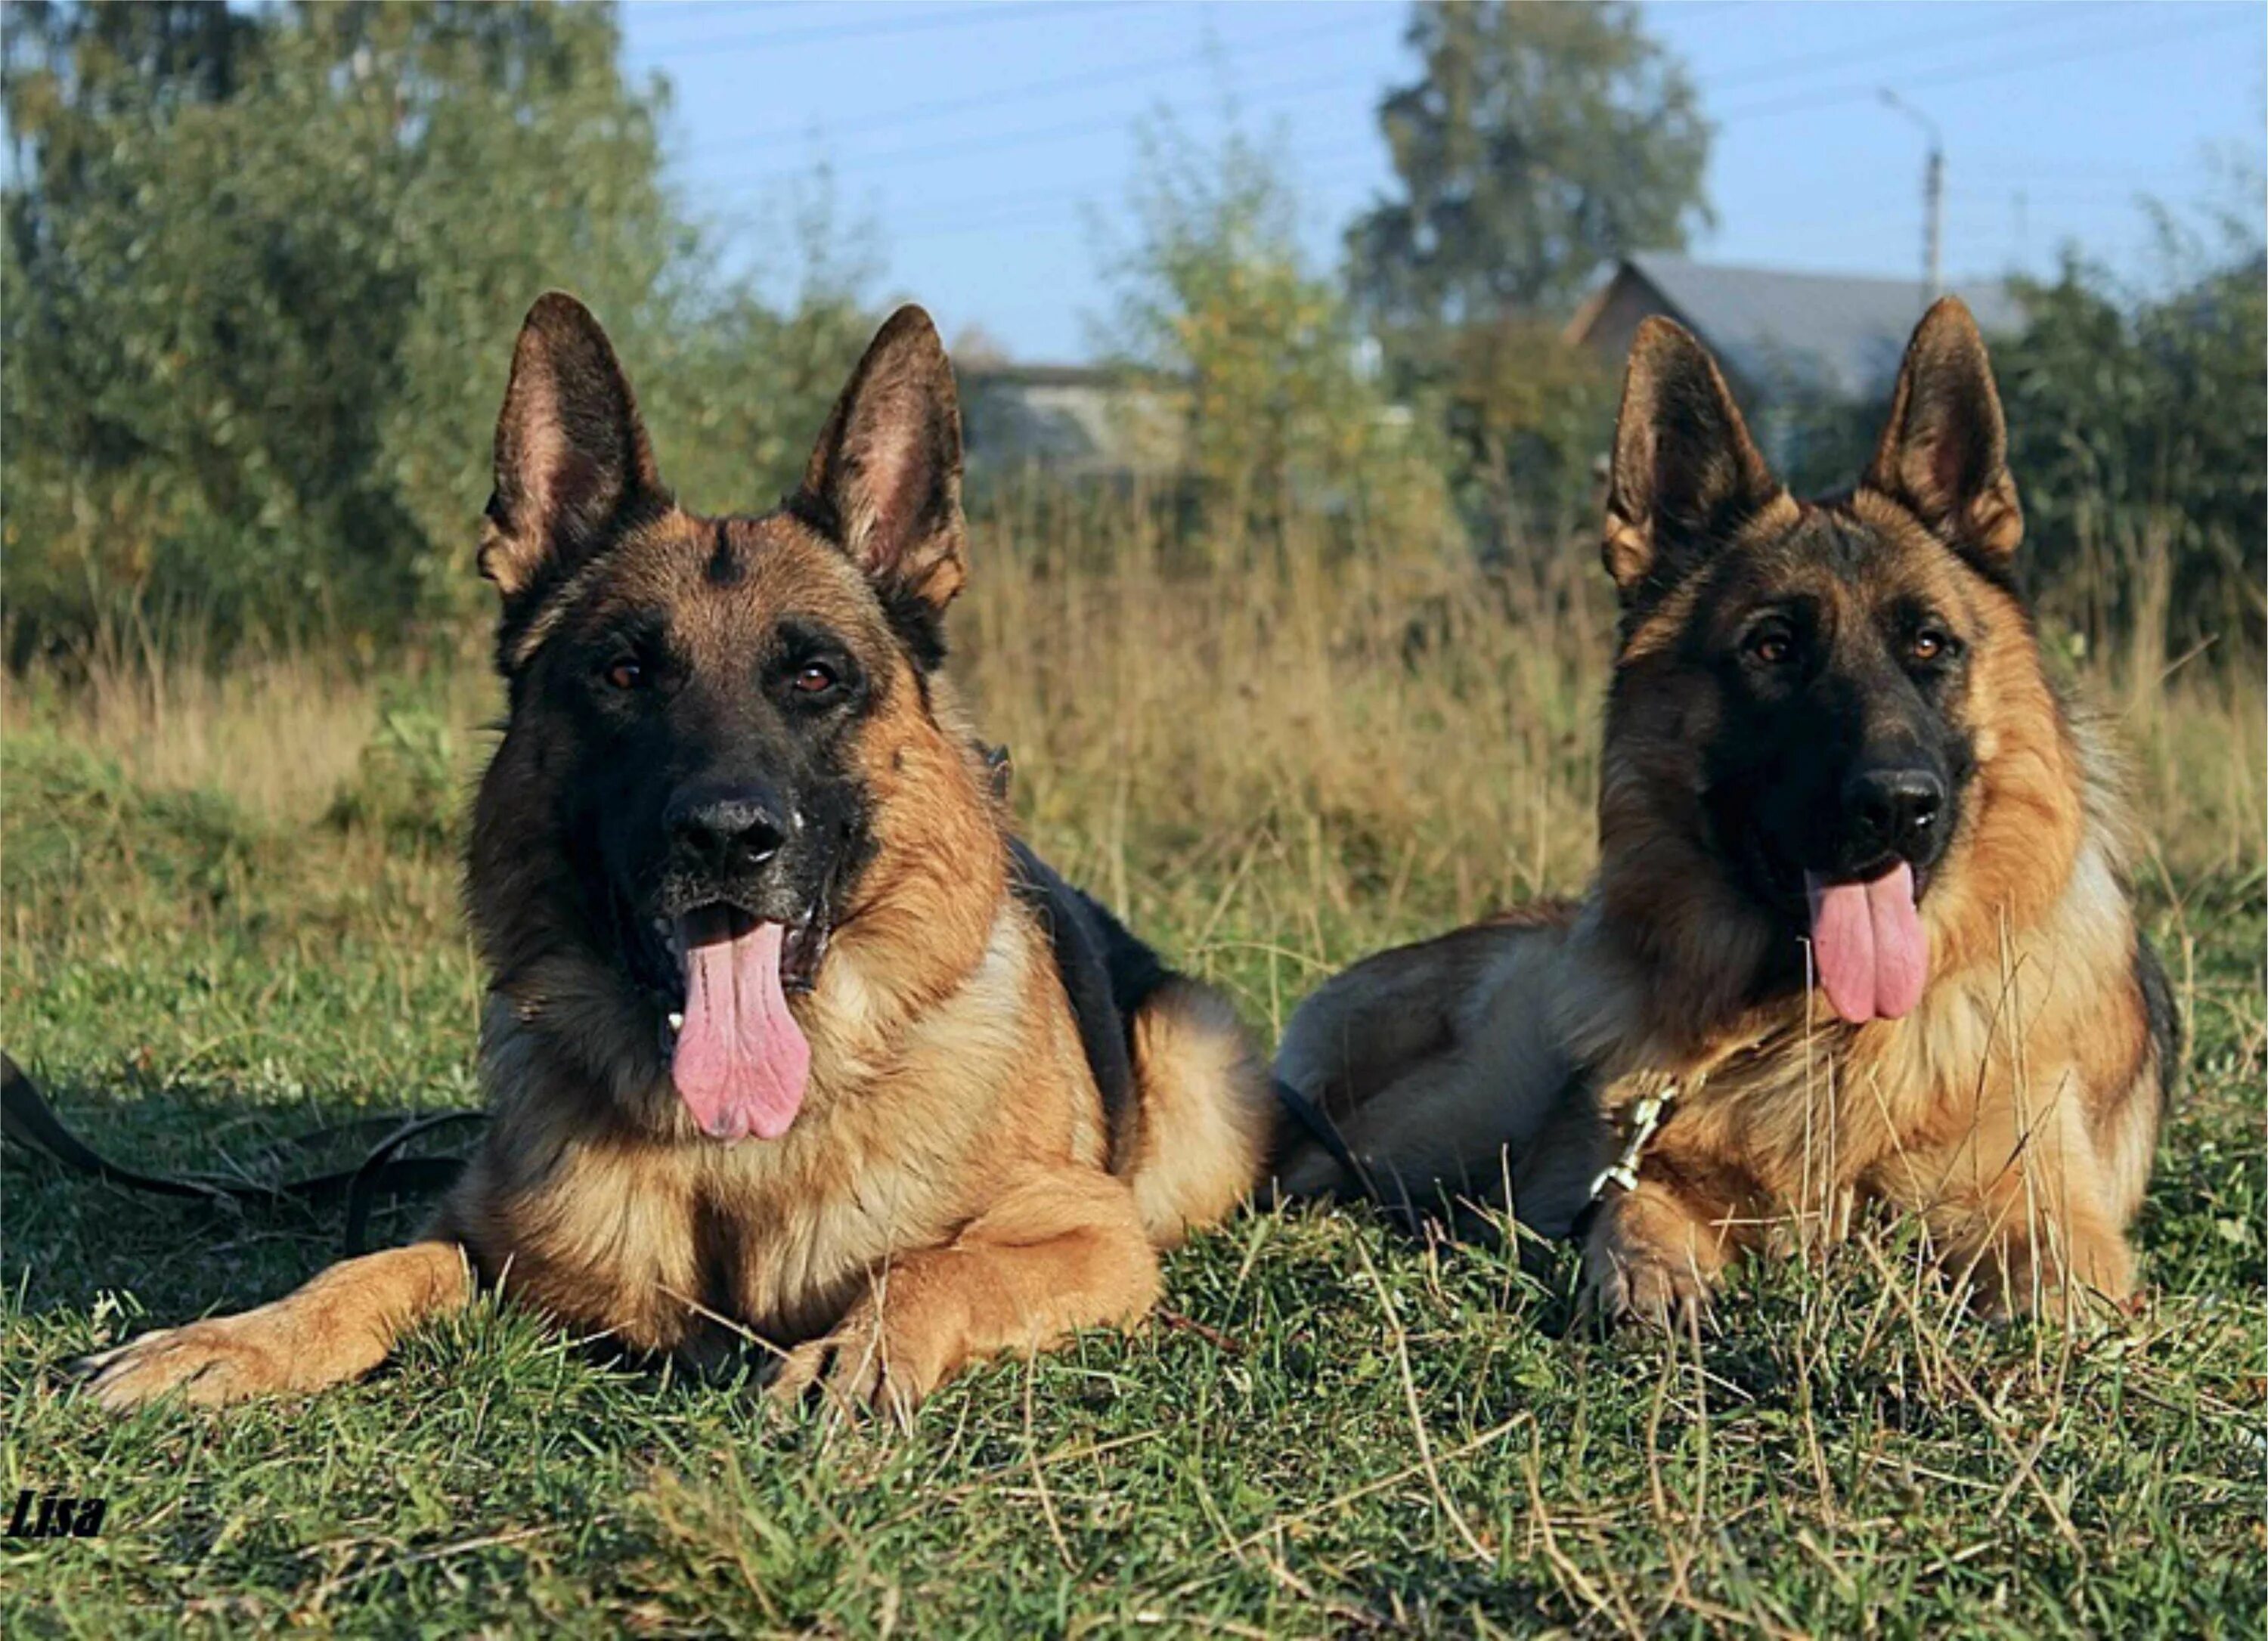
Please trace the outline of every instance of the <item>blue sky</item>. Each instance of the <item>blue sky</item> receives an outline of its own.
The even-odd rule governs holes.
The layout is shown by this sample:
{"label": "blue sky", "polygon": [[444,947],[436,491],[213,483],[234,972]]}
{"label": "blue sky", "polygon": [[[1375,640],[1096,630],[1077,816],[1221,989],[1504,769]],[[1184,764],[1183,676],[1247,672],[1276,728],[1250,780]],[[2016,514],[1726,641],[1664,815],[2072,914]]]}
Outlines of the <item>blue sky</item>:
{"label": "blue sky", "polygon": [[[1217,133],[1228,105],[1245,129],[1279,143],[1302,202],[1304,234],[1319,267],[1336,266],[1340,229],[1391,181],[1373,111],[1381,90],[1410,76],[1402,4],[1251,0],[1204,4],[1018,3],[744,4],[637,0],[623,7],[631,71],[666,74],[674,91],[672,170],[696,209],[733,229],[732,254],[783,279],[792,274],[791,211],[819,161],[833,165],[838,208],[875,228],[873,297],[923,300],[950,337],[977,326],[1020,360],[1079,359],[1111,298],[1095,232],[1123,211],[1144,114],[1167,107],[1196,133]],[[1709,260],[1899,276],[1919,269],[1924,134],[1878,99],[1887,85],[1939,123],[1947,151],[1946,267],[1950,278],[2046,268],[2069,240],[2138,279],[2150,273],[2144,195],[2180,205],[2228,197],[2228,162],[2258,174],[2268,149],[2268,9],[2256,4],[1878,4],[1690,0],[1645,7],[1650,28],[1688,63],[1718,129],[1706,184],[1718,224],[1692,247]]]}

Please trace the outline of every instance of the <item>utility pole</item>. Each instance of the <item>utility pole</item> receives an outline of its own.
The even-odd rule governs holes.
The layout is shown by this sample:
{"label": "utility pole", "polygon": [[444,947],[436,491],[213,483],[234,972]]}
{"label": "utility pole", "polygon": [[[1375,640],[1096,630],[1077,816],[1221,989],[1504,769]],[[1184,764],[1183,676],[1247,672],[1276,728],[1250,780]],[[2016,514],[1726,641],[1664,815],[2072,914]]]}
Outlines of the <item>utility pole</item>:
{"label": "utility pole", "polygon": [[1944,158],[1941,132],[1933,120],[1899,97],[1895,92],[1884,86],[1879,92],[1882,103],[1906,116],[1923,129],[1929,143],[1926,159],[1924,179],[1924,241],[1925,305],[1933,304],[1942,292],[1941,265],[1941,241]]}

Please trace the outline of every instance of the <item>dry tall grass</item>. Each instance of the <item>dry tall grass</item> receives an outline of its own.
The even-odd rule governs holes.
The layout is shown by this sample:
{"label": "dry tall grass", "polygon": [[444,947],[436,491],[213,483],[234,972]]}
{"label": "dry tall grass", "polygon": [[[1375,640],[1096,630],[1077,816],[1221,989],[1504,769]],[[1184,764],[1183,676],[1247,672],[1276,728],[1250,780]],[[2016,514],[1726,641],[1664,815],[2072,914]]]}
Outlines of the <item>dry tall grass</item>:
{"label": "dry tall grass", "polygon": [[[303,821],[322,814],[355,775],[387,702],[402,695],[409,680],[375,671],[346,655],[298,647],[254,647],[217,663],[203,629],[193,620],[142,618],[108,629],[67,662],[36,664],[21,676],[0,672],[0,727],[13,734],[37,727],[55,732],[117,762],[130,779],[154,791],[201,790],[223,793],[254,817],[278,822]],[[480,635],[468,633],[460,651],[420,666],[415,688],[452,721],[469,727],[495,717],[499,694],[485,673]]]}
{"label": "dry tall grass", "polygon": [[[1041,847],[1202,967],[1245,970],[1263,1017],[1314,968],[1360,947],[1532,894],[1575,889],[1590,866],[1598,717],[1611,639],[1611,612],[1589,550],[1576,545],[1534,573],[1484,573],[1449,544],[1376,554],[1307,542],[1236,566],[1194,566],[1152,509],[1131,505],[1039,526],[1009,515],[976,531],[971,591],[954,617],[957,671],[986,734],[1013,749],[1019,805]],[[292,651],[210,666],[191,630],[99,645],[71,681],[40,673],[11,685],[4,723],[57,731],[116,759],[140,783],[221,791],[261,818],[299,823],[330,811],[382,717],[409,693],[457,731],[452,744],[468,783],[498,703],[478,632],[407,682],[331,656]],[[2141,805],[2167,887],[2198,874],[2257,870],[2268,818],[2261,756],[2268,725],[2259,681],[2204,657],[2173,662],[2144,645],[2078,661],[2084,688],[2126,724]]]}

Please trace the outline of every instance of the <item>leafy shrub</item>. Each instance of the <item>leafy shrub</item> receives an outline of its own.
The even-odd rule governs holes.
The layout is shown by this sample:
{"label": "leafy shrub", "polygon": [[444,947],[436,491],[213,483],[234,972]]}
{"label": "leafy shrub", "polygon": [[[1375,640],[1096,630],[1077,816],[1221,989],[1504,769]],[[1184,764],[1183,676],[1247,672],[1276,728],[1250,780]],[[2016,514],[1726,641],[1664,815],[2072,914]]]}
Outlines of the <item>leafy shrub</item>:
{"label": "leafy shrub", "polygon": [[407,684],[395,684],[384,693],[377,725],[363,748],[354,776],[342,786],[325,815],[328,822],[337,828],[376,831],[394,843],[413,849],[446,849],[454,842],[469,780],[467,741],[446,714]]}

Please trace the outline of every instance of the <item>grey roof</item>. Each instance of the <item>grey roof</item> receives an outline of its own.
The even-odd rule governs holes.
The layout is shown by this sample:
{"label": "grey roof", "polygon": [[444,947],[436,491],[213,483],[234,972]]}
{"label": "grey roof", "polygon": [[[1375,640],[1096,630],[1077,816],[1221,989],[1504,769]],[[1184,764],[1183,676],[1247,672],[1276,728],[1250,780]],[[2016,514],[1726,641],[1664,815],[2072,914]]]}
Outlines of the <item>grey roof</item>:
{"label": "grey roof", "polygon": [[[1889,390],[1909,336],[1926,305],[1921,281],[1813,274],[1704,263],[1669,254],[1639,254],[1626,261],[1735,374],[1757,386],[1787,381],[1853,400],[1881,396]],[[1986,336],[2021,330],[2023,312],[2005,284],[1989,281],[1952,283],[1949,290],[1965,300]]]}

